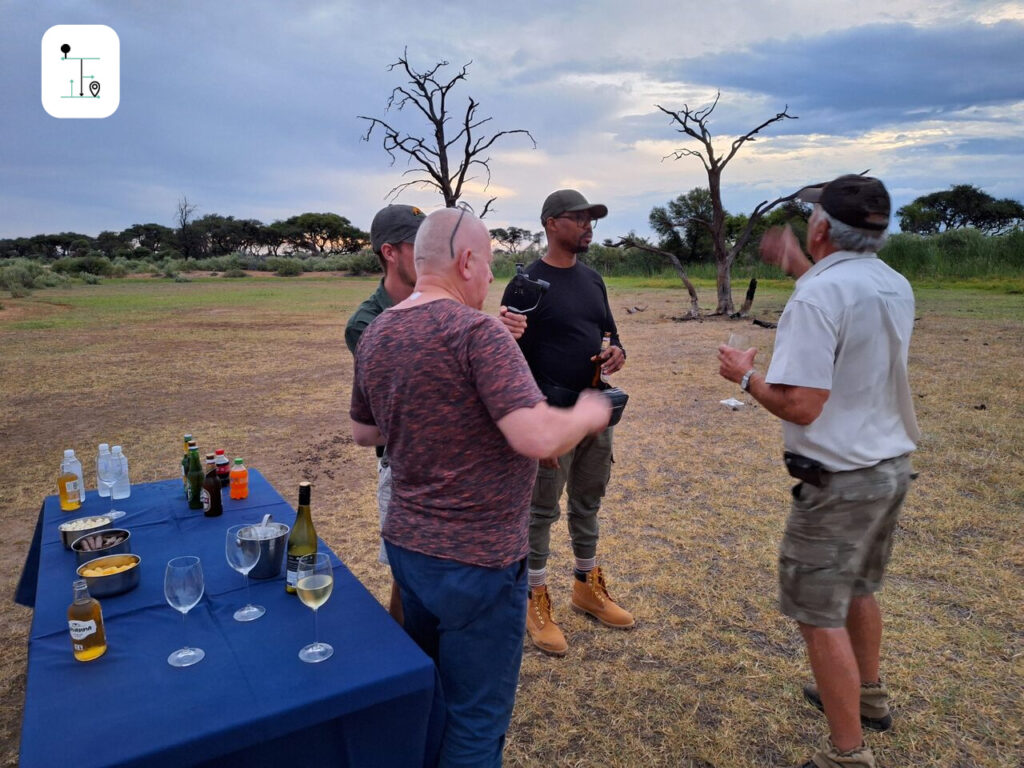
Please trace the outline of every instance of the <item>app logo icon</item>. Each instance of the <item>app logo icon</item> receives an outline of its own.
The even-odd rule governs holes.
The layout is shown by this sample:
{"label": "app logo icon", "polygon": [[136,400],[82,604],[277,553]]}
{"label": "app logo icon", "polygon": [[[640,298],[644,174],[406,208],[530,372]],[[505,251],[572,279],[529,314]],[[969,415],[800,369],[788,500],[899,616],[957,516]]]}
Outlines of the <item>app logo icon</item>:
{"label": "app logo icon", "polygon": [[106,118],[118,109],[120,97],[120,43],[116,32],[107,25],[54,25],[44,33],[41,43],[41,98],[43,107],[47,113],[56,118]]}

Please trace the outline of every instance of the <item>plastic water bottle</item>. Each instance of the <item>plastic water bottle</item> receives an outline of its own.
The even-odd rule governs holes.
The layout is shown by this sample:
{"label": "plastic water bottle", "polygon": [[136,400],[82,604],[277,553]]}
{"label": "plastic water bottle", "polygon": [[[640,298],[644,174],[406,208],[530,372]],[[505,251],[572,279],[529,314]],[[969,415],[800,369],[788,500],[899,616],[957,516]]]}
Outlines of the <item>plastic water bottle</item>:
{"label": "plastic water bottle", "polygon": [[130,483],[128,469],[128,461],[122,450],[122,446],[116,445],[111,448],[112,455],[119,460],[121,469],[118,480],[112,488],[112,498],[116,500],[128,498],[130,495]]}
{"label": "plastic water bottle", "polygon": [[99,496],[105,498],[110,497],[110,489],[101,482],[99,478],[99,464],[105,455],[110,453],[109,443],[100,443],[98,447],[97,466],[97,472],[96,479]]}

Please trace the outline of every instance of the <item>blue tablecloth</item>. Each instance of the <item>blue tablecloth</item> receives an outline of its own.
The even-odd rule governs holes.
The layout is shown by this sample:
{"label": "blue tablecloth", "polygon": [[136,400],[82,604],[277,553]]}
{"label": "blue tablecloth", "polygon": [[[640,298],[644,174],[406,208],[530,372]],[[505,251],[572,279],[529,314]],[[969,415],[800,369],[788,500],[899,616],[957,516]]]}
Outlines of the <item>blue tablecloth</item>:
{"label": "blue tablecloth", "polygon": [[[217,766],[299,765],[315,759],[331,766],[420,766],[434,763],[443,727],[443,704],[434,666],[340,561],[336,560],[333,596],[319,611],[319,637],[335,647],[334,657],[315,665],[298,660],[299,649],[313,640],[313,613],[285,591],[282,578],[250,581],[253,602],[266,606],[266,615],[252,623],[238,623],[231,616],[246,600],[242,577],[228,566],[224,553],[225,530],[236,522],[255,522],[269,511],[275,520],[291,525],[296,513],[257,471],[250,469],[250,496],[243,501],[225,499],[225,515],[212,519],[187,508],[180,479],[133,486],[131,497],[116,504],[128,514],[115,524],[132,531],[132,551],[141,557],[141,585],[130,593],[101,599],[109,648],[103,657],[84,664],[73,659],[66,618],[76,566],[75,554],[63,548],[56,526],[66,519],[108,511],[109,501],[90,491],[80,511],[62,514],[56,496],[45,500],[16,599],[34,605],[21,744],[22,768],[137,766],[177,768],[215,762]],[[163,593],[164,568],[169,558],[187,554],[201,557],[206,584],[204,598],[184,619],[166,603]],[[207,657],[192,667],[177,670],[166,663],[167,654],[183,645],[186,631],[189,644],[204,648]]]}

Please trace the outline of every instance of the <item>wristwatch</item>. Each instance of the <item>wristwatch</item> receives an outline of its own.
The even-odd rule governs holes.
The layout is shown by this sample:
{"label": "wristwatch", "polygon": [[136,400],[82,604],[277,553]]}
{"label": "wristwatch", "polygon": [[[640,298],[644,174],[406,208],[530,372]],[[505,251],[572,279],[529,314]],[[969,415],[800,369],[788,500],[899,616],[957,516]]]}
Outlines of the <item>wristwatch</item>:
{"label": "wristwatch", "polygon": [[755,369],[749,369],[743,376],[740,382],[740,386],[743,391],[749,392],[749,385],[751,376],[756,372]]}

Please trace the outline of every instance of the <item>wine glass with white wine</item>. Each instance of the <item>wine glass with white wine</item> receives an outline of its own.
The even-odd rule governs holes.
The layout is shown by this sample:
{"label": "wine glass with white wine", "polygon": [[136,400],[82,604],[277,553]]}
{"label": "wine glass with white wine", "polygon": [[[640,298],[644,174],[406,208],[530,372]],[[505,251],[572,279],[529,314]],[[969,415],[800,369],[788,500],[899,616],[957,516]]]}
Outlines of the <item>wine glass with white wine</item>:
{"label": "wine glass with white wine", "polygon": [[243,575],[246,592],[247,605],[235,611],[233,617],[236,621],[243,622],[252,621],[259,618],[265,614],[265,607],[252,604],[249,583],[248,574],[258,562],[261,550],[260,540],[257,533],[257,526],[250,524],[240,524],[232,526],[227,530],[225,544],[225,551],[228,564],[234,569]]}
{"label": "wine glass with white wine", "polygon": [[314,613],[314,642],[302,648],[299,653],[299,658],[305,662],[316,663],[330,658],[333,653],[333,646],[318,641],[318,625],[317,618],[318,610],[329,598],[333,589],[333,570],[328,553],[315,553],[303,556],[299,559],[296,586],[296,592],[301,602],[312,609]]}
{"label": "wine glass with white wine", "polygon": [[186,667],[201,661],[206,655],[202,649],[189,647],[185,630],[185,616],[200,600],[204,591],[204,579],[200,559],[195,556],[183,556],[174,558],[167,563],[164,581],[164,591],[166,599],[170,606],[182,613],[185,642],[184,647],[171,653],[167,660],[172,667]]}

